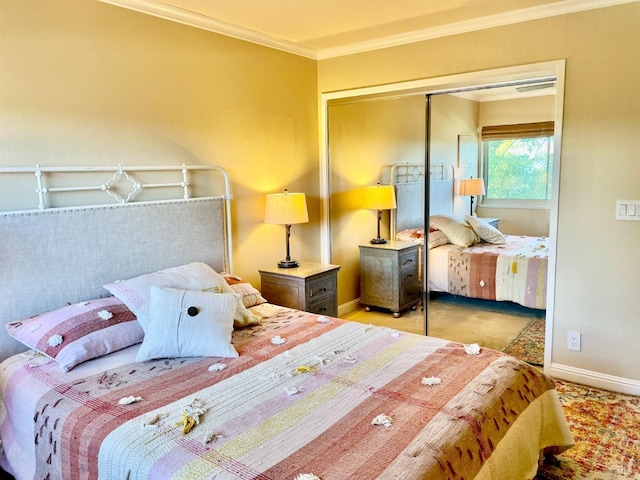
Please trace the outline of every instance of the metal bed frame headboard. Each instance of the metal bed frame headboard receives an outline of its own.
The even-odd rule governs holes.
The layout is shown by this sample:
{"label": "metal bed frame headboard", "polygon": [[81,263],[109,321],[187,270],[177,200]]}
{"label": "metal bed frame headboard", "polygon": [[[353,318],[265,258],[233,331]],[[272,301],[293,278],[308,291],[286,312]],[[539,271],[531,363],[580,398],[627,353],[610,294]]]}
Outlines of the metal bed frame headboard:
{"label": "metal bed frame headboard", "polygon": [[[174,167],[0,167],[0,180],[22,185],[22,181],[15,182],[15,174],[32,174],[37,185],[39,208],[0,213],[0,325],[56,309],[68,304],[110,295],[102,286],[107,283],[191,262],[205,262],[217,270],[232,273],[232,250],[229,208],[231,197],[228,177],[223,168],[216,166],[181,166]],[[99,205],[52,207],[47,206],[50,194],[62,192],[80,192],[89,190],[102,190],[112,202]],[[215,173],[214,188],[224,190],[223,195],[190,198],[188,175],[195,170],[214,170],[222,175],[225,187]],[[113,182],[122,179],[129,190],[158,187],[177,187],[181,198],[147,201],[132,201],[133,194],[119,194],[124,189]],[[178,179],[174,182],[143,185],[135,180],[135,172],[150,170],[177,172]],[[0,333],[0,360],[27,348],[5,333]],[[49,175],[75,172],[98,172],[98,176],[58,176],[54,180],[64,180],[66,186],[51,188],[45,183]],[[91,180],[100,176],[100,172],[108,172],[112,179],[99,186],[77,186],[72,183],[78,180]],[[171,173],[154,176],[166,178]]]}
{"label": "metal bed frame headboard", "polygon": [[[424,195],[425,165],[421,163],[400,163],[390,166],[390,184],[395,186],[397,208],[390,211],[390,238],[395,239],[399,231],[410,228],[424,227]],[[430,178],[429,189],[430,210],[432,214],[453,212],[454,187],[454,168],[452,164],[439,163],[430,165],[429,178]]]}
{"label": "metal bed frame headboard", "polygon": [[[169,198],[174,199],[180,198],[185,199],[192,198],[190,186],[190,173],[200,171],[213,171],[220,174],[224,182],[224,191],[221,196],[225,200],[227,236],[228,240],[227,253],[229,269],[232,272],[232,231],[231,226],[230,203],[232,199],[229,177],[226,171],[221,166],[213,165],[185,165],[139,166],[125,166],[119,164],[115,166],[48,166],[0,167],[0,174],[32,174],[36,185],[34,191],[37,195],[37,209],[41,211],[51,209],[50,195],[69,192],[79,192],[100,191],[104,192],[119,204],[132,203],[137,195],[144,190],[149,190],[161,188],[177,188],[181,192],[180,196],[174,195]],[[58,174],[72,174],[75,173],[101,173],[112,174],[104,183],[80,186],[76,185],[48,187],[48,176]],[[135,172],[172,172],[176,174],[176,180],[171,182],[149,183],[141,183],[135,177]],[[124,186],[129,186],[129,190],[125,195],[119,191]]]}

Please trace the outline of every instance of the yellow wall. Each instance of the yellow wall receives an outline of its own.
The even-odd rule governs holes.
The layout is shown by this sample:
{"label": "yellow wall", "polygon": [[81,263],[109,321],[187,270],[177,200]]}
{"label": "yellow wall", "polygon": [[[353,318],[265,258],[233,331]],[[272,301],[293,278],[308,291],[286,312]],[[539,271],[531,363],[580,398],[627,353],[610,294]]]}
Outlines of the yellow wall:
{"label": "yellow wall", "polygon": [[[377,235],[377,211],[362,210],[360,189],[364,186],[388,183],[388,177],[383,178],[384,167],[399,162],[424,162],[425,104],[424,97],[408,97],[403,99],[369,101],[329,106],[330,164],[331,204],[331,241],[332,263],[341,265],[338,280],[338,301],[340,305],[349,304],[357,306],[356,300],[360,297],[359,256],[358,245],[367,243]],[[389,238],[389,212],[384,212],[380,237]],[[350,310],[349,305],[340,311]]]}
{"label": "yellow wall", "polygon": [[[640,3],[633,3],[501,27],[349,56],[319,61],[319,87],[321,92],[333,91],[562,59],[566,59],[566,76],[558,225],[558,239],[552,362],[564,366],[566,377],[588,370],[613,378],[631,379],[636,388],[640,383],[640,351],[635,346],[640,334],[636,293],[640,280],[639,262],[640,222],[615,222],[615,200],[640,198],[640,163],[636,160],[640,145],[640,97],[637,93],[637,80],[640,76],[640,64],[636,50],[640,37]],[[572,352],[565,348],[568,330],[582,331],[582,352]]]}
{"label": "yellow wall", "polygon": [[[291,242],[292,256],[318,261],[319,227],[316,61],[307,59],[95,1],[69,0],[50,2],[22,0],[0,3],[0,162],[4,165],[82,165],[219,164],[226,168],[232,180],[235,272],[259,285],[258,267],[271,266],[284,257],[284,226],[263,224],[264,194],[288,189],[307,193],[310,223],[293,227]],[[2,210],[14,208],[14,194],[2,192]]]}

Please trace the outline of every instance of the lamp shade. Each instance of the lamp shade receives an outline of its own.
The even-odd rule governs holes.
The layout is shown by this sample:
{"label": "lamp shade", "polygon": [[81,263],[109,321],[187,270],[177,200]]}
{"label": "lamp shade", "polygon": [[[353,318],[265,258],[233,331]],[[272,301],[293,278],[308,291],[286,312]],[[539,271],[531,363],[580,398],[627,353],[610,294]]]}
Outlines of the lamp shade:
{"label": "lamp shade", "polygon": [[482,178],[471,178],[469,179],[464,179],[460,180],[460,185],[459,194],[465,196],[471,196],[484,195],[485,191],[484,182]]}
{"label": "lamp shade", "polygon": [[378,184],[377,186],[370,186],[364,187],[362,207],[366,209],[381,210],[396,209],[396,201],[394,189],[392,185],[382,185]]}
{"label": "lamp shade", "polygon": [[273,194],[268,194],[266,197],[265,215],[264,222],[270,224],[279,224],[288,225],[309,222],[306,201],[306,197],[304,193],[290,193],[285,190],[285,193]]}

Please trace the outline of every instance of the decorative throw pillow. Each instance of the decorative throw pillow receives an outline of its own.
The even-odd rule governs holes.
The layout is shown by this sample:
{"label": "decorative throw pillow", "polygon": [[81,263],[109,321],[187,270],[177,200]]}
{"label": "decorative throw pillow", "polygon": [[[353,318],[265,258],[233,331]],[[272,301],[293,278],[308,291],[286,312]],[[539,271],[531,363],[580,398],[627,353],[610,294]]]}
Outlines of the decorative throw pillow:
{"label": "decorative throw pillow", "polygon": [[221,274],[230,287],[233,292],[234,293],[242,295],[242,300],[245,307],[249,308],[267,302],[267,301],[255,287],[248,282],[244,282],[241,278],[235,275],[231,275],[226,273]]}
{"label": "decorative throw pillow", "polygon": [[424,232],[422,228],[410,228],[399,231],[396,235],[396,238],[401,241],[414,241],[414,242],[422,240],[424,236]]}
{"label": "decorative throw pillow", "polygon": [[[150,289],[153,286],[182,289],[187,290],[212,291],[216,290],[225,293],[234,293],[222,276],[205,263],[196,262],[176,267],[173,267],[156,272],[143,275],[126,280],[121,280],[103,286],[110,292],[122,301],[137,317],[144,331],[146,332],[149,315]],[[242,327],[259,323],[259,319],[250,312],[239,299],[235,319],[235,326]]]}
{"label": "decorative throw pillow", "polygon": [[469,246],[479,241],[479,238],[470,225],[461,217],[453,215],[435,215],[430,217],[430,226],[444,233],[452,244],[464,247]]}
{"label": "decorative throw pillow", "polygon": [[256,305],[268,302],[265,298],[261,296],[261,293],[248,282],[239,282],[241,283],[236,283],[230,286],[233,292],[240,295],[243,303],[245,307],[249,308]]}
{"label": "decorative throw pillow", "polygon": [[134,314],[121,302],[113,296],[69,305],[57,310],[45,313],[26,319],[6,324],[8,333],[22,343],[56,361],[64,371],[69,371],[75,366],[86,361],[141,342],[144,334]]}
{"label": "decorative throw pillow", "polygon": [[487,222],[477,217],[466,215],[465,219],[471,226],[475,232],[483,241],[494,244],[506,244],[506,238],[499,230]]}
{"label": "decorative throw pillow", "polygon": [[150,289],[150,303],[148,323],[144,339],[135,359],[140,362],[152,359],[183,357],[217,357],[236,358],[238,354],[231,342],[234,318],[239,298],[235,295],[157,287],[153,286]]}
{"label": "decorative throw pillow", "polygon": [[429,232],[428,243],[428,249],[432,249],[449,243],[449,239],[442,231],[438,230],[434,230]]}

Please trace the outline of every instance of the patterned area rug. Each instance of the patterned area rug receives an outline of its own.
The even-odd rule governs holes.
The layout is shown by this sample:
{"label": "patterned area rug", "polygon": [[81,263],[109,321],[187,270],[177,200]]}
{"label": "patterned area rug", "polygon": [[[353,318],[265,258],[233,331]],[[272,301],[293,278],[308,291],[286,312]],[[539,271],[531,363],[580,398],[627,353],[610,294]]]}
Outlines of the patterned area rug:
{"label": "patterned area rug", "polygon": [[545,322],[544,318],[536,317],[530,321],[514,340],[509,343],[502,351],[533,365],[543,366],[545,331]]}
{"label": "patterned area rug", "polygon": [[640,397],[620,394],[592,387],[556,380],[556,386],[559,393],[564,412],[577,445],[555,457],[550,457],[540,469],[536,480],[565,480],[584,479],[589,480],[640,479]]}

